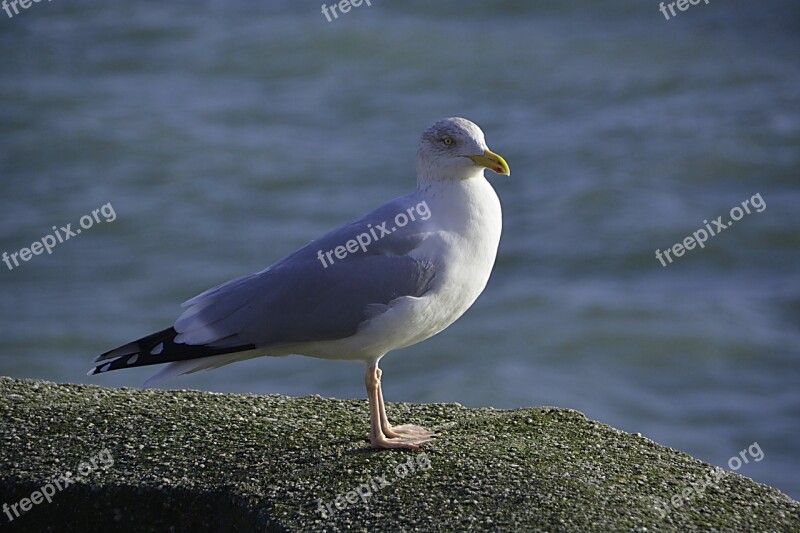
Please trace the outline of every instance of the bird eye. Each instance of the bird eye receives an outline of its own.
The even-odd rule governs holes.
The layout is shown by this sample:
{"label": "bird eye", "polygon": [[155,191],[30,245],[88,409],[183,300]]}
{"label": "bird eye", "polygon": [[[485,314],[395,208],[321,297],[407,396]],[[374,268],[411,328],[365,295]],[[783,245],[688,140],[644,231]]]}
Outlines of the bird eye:
{"label": "bird eye", "polygon": [[444,137],[442,140],[443,143],[447,146],[451,146],[454,142],[452,138],[448,137]]}

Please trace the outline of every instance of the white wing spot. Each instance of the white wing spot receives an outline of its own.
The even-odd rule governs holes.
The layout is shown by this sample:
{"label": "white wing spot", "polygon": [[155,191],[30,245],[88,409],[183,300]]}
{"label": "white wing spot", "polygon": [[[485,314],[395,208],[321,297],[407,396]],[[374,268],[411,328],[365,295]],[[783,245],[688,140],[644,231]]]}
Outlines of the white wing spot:
{"label": "white wing spot", "polygon": [[129,365],[135,364],[138,360],[139,354],[135,354],[127,360],[126,364]]}
{"label": "white wing spot", "polygon": [[160,343],[151,350],[150,354],[153,355],[158,355],[162,353],[164,347],[163,343],[164,342]]}
{"label": "white wing spot", "polygon": [[100,368],[100,373],[108,371],[111,366],[111,363],[109,363]]}

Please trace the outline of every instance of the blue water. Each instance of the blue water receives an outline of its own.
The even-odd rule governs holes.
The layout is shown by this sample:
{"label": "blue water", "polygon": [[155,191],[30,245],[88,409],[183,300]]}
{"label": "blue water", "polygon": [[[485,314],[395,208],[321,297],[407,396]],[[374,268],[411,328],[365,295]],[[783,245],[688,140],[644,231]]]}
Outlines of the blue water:
{"label": "blue water", "polygon": [[[327,231],[414,187],[414,156],[420,131],[441,117],[463,115],[482,126],[490,146],[511,164],[512,178],[491,176],[504,208],[504,232],[494,273],[485,293],[464,317],[441,335],[383,359],[384,388],[388,401],[447,402],[507,408],[547,405],[566,407],[720,465],[757,441],[764,460],[743,465],[739,472],[800,499],[800,280],[800,186],[800,5],[791,1],[702,2],[666,21],[655,1],[574,1],[545,6],[519,0],[468,7],[456,1],[393,3],[375,0],[327,22],[317,2],[136,2],[121,4],[55,0],[36,4],[10,19],[0,10],[0,251],[11,254],[71,223],[110,202],[115,220],[94,219],[86,230],[10,270],[0,262],[0,375],[116,386],[139,386],[154,370],[138,369],[90,378],[84,375],[96,354],[173,323],[182,301],[227,279],[260,269]],[[251,361],[174,380],[167,386],[222,391],[364,398],[362,370],[357,364],[291,357]],[[654,256],[758,194],[764,205],[664,267]]]}

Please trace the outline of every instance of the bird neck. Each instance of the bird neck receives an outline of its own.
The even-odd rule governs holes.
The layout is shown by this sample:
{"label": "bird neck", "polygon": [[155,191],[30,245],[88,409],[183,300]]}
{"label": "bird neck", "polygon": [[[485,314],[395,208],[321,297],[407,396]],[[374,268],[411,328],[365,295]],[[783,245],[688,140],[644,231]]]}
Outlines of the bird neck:
{"label": "bird neck", "polygon": [[484,169],[480,167],[473,167],[465,168],[461,167],[452,169],[444,168],[431,169],[418,167],[417,172],[417,189],[420,190],[427,188],[435,184],[459,184],[474,179],[484,179]]}
{"label": "bird neck", "polygon": [[470,210],[475,209],[480,212],[484,209],[480,206],[499,204],[497,196],[492,186],[482,174],[482,169],[477,169],[477,175],[467,179],[443,180],[418,180],[417,195],[428,200],[432,209],[435,204],[439,210],[455,209],[461,211],[465,205]]}

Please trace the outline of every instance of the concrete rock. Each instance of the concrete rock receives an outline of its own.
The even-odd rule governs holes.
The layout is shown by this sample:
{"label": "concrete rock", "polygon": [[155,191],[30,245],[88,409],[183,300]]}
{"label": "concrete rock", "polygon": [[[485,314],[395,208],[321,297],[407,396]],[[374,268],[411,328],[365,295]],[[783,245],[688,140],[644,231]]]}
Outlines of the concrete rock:
{"label": "concrete rock", "polygon": [[192,391],[117,389],[0,378],[0,506],[0,528],[30,531],[225,531],[366,530],[377,531],[533,530],[562,531],[659,530],[800,531],[800,505],[777,490],[731,472],[720,471],[685,454],[591,420],[576,411],[548,407],[511,410],[470,409],[457,405],[388,404],[389,419],[435,428],[442,436],[419,452],[370,450],[366,437],[368,425],[366,400],[220,394]]}

